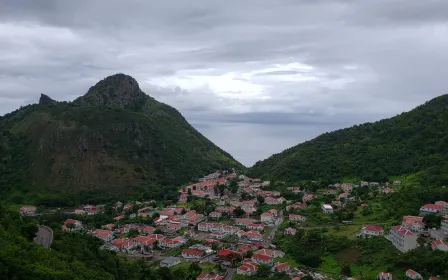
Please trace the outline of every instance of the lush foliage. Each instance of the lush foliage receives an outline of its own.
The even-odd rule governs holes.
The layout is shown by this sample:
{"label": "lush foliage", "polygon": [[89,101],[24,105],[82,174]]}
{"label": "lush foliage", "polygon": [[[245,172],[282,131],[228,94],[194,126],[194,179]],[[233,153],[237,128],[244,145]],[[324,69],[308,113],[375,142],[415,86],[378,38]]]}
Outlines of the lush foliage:
{"label": "lush foliage", "polygon": [[[105,201],[123,194],[139,196],[143,198],[171,199],[176,185],[188,182],[216,169],[242,166],[229,155],[207,139],[191,126],[176,109],[159,102],[141,92],[137,84],[130,88],[123,86],[120,79],[128,80],[133,78],[118,75],[107,78],[91,89],[87,95],[72,103],[60,102],[53,102],[28,106],[0,118],[0,192],[7,195],[16,203],[29,202],[55,205],[90,197]],[[171,185],[173,189],[156,190],[162,185]],[[140,106],[132,106],[132,102],[138,102]],[[101,98],[101,103],[91,101]],[[27,197],[22,194],[30,192]],[[127,106],[118,106],[123,103]]]}
{"label": "lush foliage", "polygon": [[384,181],[389,176],[407,175],[414,174],[420,183],[429,184],[446,185],[448,181],[448,109],[448,95],[443,95],[409,112],[401,114],[395,117],[372,123],[368,123],[324,134],[310,141],[297,145],[256,164],[251,169],[251,175],[293,182],[306,179],[312,180],[321,179],[337,182],[347,177],[356,178],[372,181]]}

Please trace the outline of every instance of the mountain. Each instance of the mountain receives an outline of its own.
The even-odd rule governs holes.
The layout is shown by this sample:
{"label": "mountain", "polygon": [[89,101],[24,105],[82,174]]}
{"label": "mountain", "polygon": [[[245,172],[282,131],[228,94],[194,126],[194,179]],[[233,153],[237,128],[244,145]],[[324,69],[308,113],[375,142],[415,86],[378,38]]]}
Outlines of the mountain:
{"label": "mountain", "polygon": [[301,180],[316,180],[321,179],[335,182],[343,179],[381,181],[394,176],[404,176],[419,183],[426,184],[444,185],[448,183],[448,95],[442,95],[408,112],[373,123],[367,123],[323,134],[314,139],[289,148],[262,161],[257,162],[249,171],[249,175],[292,182],[297,182]]}
{"label": "mountain", "polygon": [[136,80],[124,74],[117,74],[106,78],[90,88],[86,94],[71,102],[57,102],[42,93],[39,103],[24,107],[0,118],[0,193],[7,194],[17,200],[23,200],[23,194],[28,194],[25,198],[36,194],[46,194],[75,195],[81,192],[96,192],[114,195],[125,195],[133,188],[139,186],[154,186],[183,184],[219,168],[244,167],[227,153],[212,143],[191,126],[177,110],[152,98],[141,91]]}

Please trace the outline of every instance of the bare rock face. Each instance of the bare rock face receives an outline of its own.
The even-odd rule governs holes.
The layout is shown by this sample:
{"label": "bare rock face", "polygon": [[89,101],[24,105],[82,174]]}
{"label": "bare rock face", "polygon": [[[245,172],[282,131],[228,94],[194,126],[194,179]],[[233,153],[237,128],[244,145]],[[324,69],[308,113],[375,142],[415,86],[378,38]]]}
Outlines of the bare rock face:
{"label": "bare rock face", "polygon": [[42,93],[39,100],[39,104],[54,104],[57,102],[48,96]]}
{"label": "bare rock face", "polygon": [[109,106],[130,109],[135,109],[142,105],[145,101],[149,97],[142,92],[136,80],[130,76],[123,74],[116,74],[103,79],[94,86],[90,88],[86,95],[77,99],[75,102],[79,102],[83,105],[92,106]]}

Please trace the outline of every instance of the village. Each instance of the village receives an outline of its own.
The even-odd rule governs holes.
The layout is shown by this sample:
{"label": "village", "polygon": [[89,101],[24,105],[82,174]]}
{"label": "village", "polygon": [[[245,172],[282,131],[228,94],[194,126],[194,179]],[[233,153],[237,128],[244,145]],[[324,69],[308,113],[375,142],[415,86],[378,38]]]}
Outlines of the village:
{"label": "village", "polygon": [[[197,280],[208,280],[231,279],[241,275],[252,276],[263,270],[267,276],[281,273],[294,280],[303,279],[334,279],[321,272],[310,268],[297,267],[283,251],[278,249],[275,243],[279,236],[294,236],[302,229],[322,229],[339,234],[345,230],[349,232],[350,238],[362,238],[379,237],[387,239],[398,251],[403,253],[421,246],[428,245],[434,250],[448,251],[448,202],[436,201],[421,206],[418,216],[407,215],[402,217],[401,224],[396,224],[386,229],[384,224],[355,224],[350,218],[341,221],[340,225],[329,224],[329,218],[350,207],[355,207],[357,212],[368,211],[370,204],[356,196],[356,188],[365,188],[374,189],[379,195],[386,196],[394,192],[401,185],[400,181],[383,184],[373,182],[345,183],[330,185],[326,188],[313,191],[307,190],[299,186],[287,186],[284,191],[270,190],[270,182],[238,174],[233,170],[215,172],[205,176],[194,183],[180,187],[178,201],[168,205],[155,201],[115,201],[110,210],[104,205],[84,205],[72,211],[61,227],[65,232],[82,232],[93,236],[103,241],[103,249],[110,250],[131,259],[144,259],[152,262],[155,267],[169,267],[186,266],[196,263],[206,272],[199,275]],[[98,215],[106,211],[116,213],[112,222],[96,227],[86,222],[86,217]],[[440,225],[428,227],[425,223],[425,215],[434,214],[442,217]],[[408,279],[426,279],[419,272],[410,268],[402,272]],[[36,206],[22,206],[19,211],[24,215],[36,215]],[[377,280],[390,280],[394,277],[389,271],[377,271]],[[437,276],[433,275],[428,280],[438,280]],[[300,195],[300,201],[290,199]],[[343,279],[355,279],[350,276]],[[322,196],[326,198],[323,204]]]}

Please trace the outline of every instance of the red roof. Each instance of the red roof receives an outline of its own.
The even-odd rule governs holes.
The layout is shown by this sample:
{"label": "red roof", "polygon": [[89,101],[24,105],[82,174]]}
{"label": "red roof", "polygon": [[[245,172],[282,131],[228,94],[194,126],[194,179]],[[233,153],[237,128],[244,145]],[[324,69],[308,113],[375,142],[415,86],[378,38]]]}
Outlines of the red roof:
{"label": "red roof", "polygon": [[424,205],[420,208],[425,208],[435,210],[439,210],[439,211],[444,209],[444,206],[435,204],[428,204]]}
{"label": "red roof", "polygon": [[273,258],[269,256],[261,254],[256,254],[251,257],[254,259],[256,259],[261,260],[266,262],[268,261],[272,261]]}
{"label": "red roof", "polygon": [[379,232],[383,231],[382,227],[381,226],[371,225],[366,225],[365,227],[364,225],[364,230],[369,231]]}
{"label": "red roof", "polygon": [[417,272],[411,269],[409,269],[406,271],[408,275],[414,276],[418,274]]}
{"label": "red roof", "polygon": [[240,254],[239,252],[233,251],[226,249],[222,249],[218,252],[218,256],[223,257],[224,257],[233,253]]}
{"label": "red roof", "polygon": [[149,234],[147,237],[152,239],[161,240],[165,238],[165,236],[160,234]]}
{"label": "red roof", "polygon": [[289,268],[291,267],[289,263],[281,263],[279,264],[274,268],[279,271],[285,269],[285,268]]}
{"label": "red roof", "polygon": [[203,253],[203,251],[195,249],[186,249],[182,251],[182,254],[194,255],[201,256]]}
{"label": "red roof", "polygon": [[390,273],[384,272],[380,272],[379,276],[388,277],[392,277],[392,274]]}
{"label": "red roof", "polygon": [[222,277],[216,274],[210,273],[203,273],[201,274],[195,279],[200,280],[219,280],[223,279]]}
{"label": "red roof", "polygon": [[72,219],[67,219],[64,224],[66,225],[69,224],[74,224],[80,221]]}
{"label": "red roof", "polygon": [[94,234],[97,236],[102,237],[106,237],[114,233],[112,232],[114,231],[106,230],[102,230],[98,229],[94,231]]}
{"label": "red roof", "polygon": [[401,226],[393,226],[392,229],[396,231],[401,235],[403,236],[408,235],[413,235],[415,234],[411,231]]}

